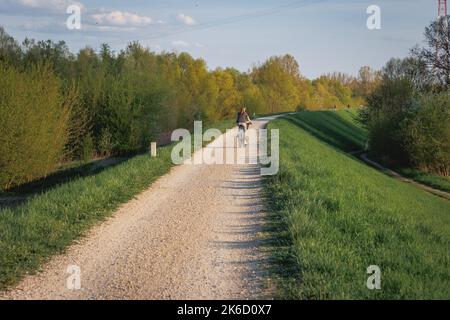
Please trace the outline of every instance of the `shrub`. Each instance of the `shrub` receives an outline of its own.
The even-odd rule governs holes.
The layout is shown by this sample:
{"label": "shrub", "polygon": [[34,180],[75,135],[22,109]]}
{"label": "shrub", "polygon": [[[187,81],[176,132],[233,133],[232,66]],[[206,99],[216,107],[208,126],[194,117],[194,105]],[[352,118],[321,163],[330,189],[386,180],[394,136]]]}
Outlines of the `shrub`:
{"label": "shrub", "polygon": [[84,162],[88,162],[92,160],[94,152],[94,143],[91,135],[88,135],[83,138],[82,149],[82,159]]}
{"label": "shrub", "polygon": [[98,143],[98,150],[101,154],[103,156],[108,156],[110,155],[113,148],[112,140],[112,136],[108,129],[106,128],[101,131],[100,137]]}
{"label": "shrub", "polygon": [[71,97],[63,98],[60,92],[60,83],[48,66],[44,65],[39,65],[32,68],[26,73],[9,66],[0,66],[0,189],[5,189],[46,175],[53,170],[63,152],[67,137],[67,128],[70,109]]}
{"label": "shrub", "polygon": [[405,148],[413,165],[422,170],[448,176],[450,172],[450,96],[448,93],[439,95],[425,95],[419,100],[420,107],[413,113],[407,119],[404,124],[403,134],[405,139]]}
{"label": "shrub", "polygon": [[368,107],[362,110],[361,116],[369,131],[369,144],[370,150],[378,156],[390,162],[404,163],[408,162],[408,155],[404,147],[404,139],[402,135],[402,128],[401,123],[414,106],[414,93],[412,85],[410,81],[406,79],[399,79],[391,80],[385,79],[383,82],[368,99]]}

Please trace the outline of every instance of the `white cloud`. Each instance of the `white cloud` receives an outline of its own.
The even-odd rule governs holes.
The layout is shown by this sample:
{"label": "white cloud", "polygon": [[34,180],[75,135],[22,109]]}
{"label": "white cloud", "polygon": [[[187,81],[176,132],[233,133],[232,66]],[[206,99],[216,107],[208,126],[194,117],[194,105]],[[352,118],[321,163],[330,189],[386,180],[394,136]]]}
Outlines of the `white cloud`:
{"label": "white cloud", "polygon": [[28,9],[39,10],[43,10],[51,12],[65,12],[67,8],[71,5],[78,5],[82,9],[86,8],[81,2],[73,0],[6,0],[1,6],[3,10],[16,10],[21,8]]}
{"label": "white cloud", "polygon": [[153,20],[149,17],[145,16],[141,16],[132,13],[115,10],[110,12],[104,12],[96,14],[90,15],[94,22],[100,25],[114,26],[127,27],[143,27],[151,24]]}
{"label": "white cloud", "polygon": [[199,48],[203,48],[204,46],[204,45],[198,42],[196,42],[195,45],[195,47]]}
{"label": "white cloud", "polygon": [[180,13],[179,15],[178,13],[177,20],[180,22],[187,25],[195,25],[196,23],[196,21],[190,16],[186,15],[182,13]]}
{"label": "white cloud", "polygon": [[174,47],[188,47],[191,45],[187,42],[182,40],[175,40],[171,42]]}
{"label": "white cloud", "polygon": [[82,27],[83,30],[88,30],[104,32],[131,32],[136,31],[136,28],[134,27],[111,26],[106,26],[90,25],[84,24]]}

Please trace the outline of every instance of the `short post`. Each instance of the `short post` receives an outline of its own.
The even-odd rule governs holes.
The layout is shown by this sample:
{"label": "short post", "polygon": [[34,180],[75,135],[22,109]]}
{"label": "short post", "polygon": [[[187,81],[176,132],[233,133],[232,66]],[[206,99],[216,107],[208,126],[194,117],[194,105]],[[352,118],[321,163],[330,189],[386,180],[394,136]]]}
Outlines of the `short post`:
{"label": "short post", "polygon": [[150,149],[151,157],[156,157],[157,155],[157,146],[156,142],[151,142],[151,147]]}

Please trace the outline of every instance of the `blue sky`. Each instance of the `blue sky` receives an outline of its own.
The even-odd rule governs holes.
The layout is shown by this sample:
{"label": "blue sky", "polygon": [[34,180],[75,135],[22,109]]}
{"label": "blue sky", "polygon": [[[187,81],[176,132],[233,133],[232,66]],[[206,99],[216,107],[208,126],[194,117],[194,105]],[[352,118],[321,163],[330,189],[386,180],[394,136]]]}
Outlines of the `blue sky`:
{"label": "blue sky", "polygon": [[[203,57],[210,68],[232,66],[246,72],[254,63],[262,62],[269,56],[290,53],[298,60],[302,74],[312,79],[324,73],[338,71],[355,74],[363,64],[379,68],[391,57],[405,57],[413,45],[422,43],[424,27],[437,15],[437,0],[246,0],[126,0],[0,0],[0,22],[10,34],[20,41],[27,37],[43,40],[65,40],[71,49],[75,51],[87,45],[97,49],[101,43],[109,43],[114,50],[121,50],[130,41],[136,40],[156,51],[187,51],[195,57]],[[75,3],[81,7],[82,30],[70,30],[66,28],[66,7]],[[366,28],[367,7],[374,4],[381,8],[381,30],[370,30]]]}

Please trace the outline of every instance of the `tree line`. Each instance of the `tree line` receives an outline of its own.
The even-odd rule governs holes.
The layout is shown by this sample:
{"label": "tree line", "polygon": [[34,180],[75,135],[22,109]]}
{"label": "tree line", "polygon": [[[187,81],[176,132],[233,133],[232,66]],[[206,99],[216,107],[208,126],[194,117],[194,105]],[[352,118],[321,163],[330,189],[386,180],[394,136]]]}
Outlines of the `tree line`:
{"label": "tree line", "polygon": [[367,107],[361,111],[361,119],[369,131],[369,147],[372,153],[384,162],[396,166],[410,166],[425,171],[445,176],[450,176],[450,62],[449,58],[450,16],[433,22],[425,28],[425,47],[416,47],[412,49],[410,55],[403,59],[390,59],[382,70],[380,83],[368,97]]}
{"label": "tree line", "polygon": [[245,106],[251,114],[260,114],[308,109],[353,107],[363,104],[368,87],[377,81],[377,73],[365,67],[358,77],[336,74],[325,75],[312,81],[302,76],[297,61],[290,55],[272,57],[256,65],[246,73],[232,68],[210,70],[203,59],[195,59],[187,53],[162,52],[156,54],[135,41],[119,52],[113,52],[106,43],[97,51],[87,47],[73,54],[64,42],[25,40],[20,44],[0,26],[0,188],[5,189],[47,175],[60,163],[78,159],[87,161],[93,157],[136,153],[145,150],[151,141],[157,140],[175,128],[192,128],[194,120],[202,120],[210,124],[222,119],[233,118],[238,109]]}

